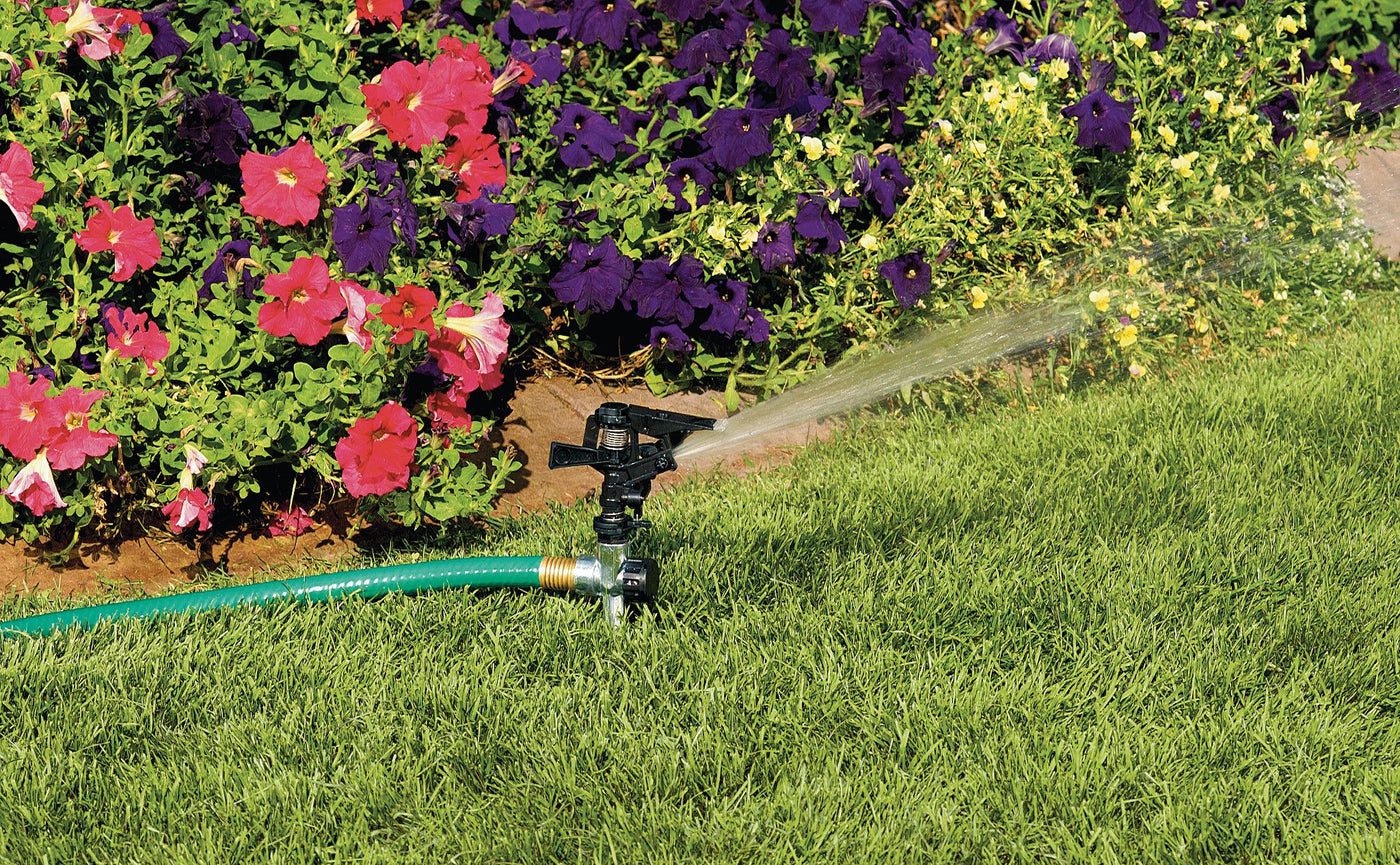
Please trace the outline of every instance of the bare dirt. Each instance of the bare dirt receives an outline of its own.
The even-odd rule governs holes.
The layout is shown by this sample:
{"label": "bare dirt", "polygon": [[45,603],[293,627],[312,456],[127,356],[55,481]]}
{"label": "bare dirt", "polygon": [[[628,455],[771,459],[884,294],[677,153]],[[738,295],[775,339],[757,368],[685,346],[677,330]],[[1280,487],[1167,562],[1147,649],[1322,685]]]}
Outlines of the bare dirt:
{"label": "bare dirt", "polygon": [[[107,545],[90,544],[77,547],[64,565],[50,563],[51,551],[22,544],[0,544],[0,593],[48,591],[68,595],[121,587],[156,592],[200,582],[207,568],[221,569],[244,578],[276,566],[308,558],[330,563],[384,539],[364,533],[353,515],[352,502],[339,502],[317,509],[315,529],[299,537],[270,537],[260,532],[188,540],[169,536],[144,538]],[[512,412],[493,435],[493,445],[512,447],[522,465],[495,509],[498,516],[516,515],[543,508],[549,502],[571,503],[596,491],[598,474],[588,469],[550,471],[546,465],[551,441],[580,442],[585,421],[599,403],[611,400],[717,418],[725,415],[720,395],[712,392],[657,398],[644,389],[588,386],[557,377],[526,381],[512,398]],[[1376,230],[1378,246],[1393,258],[1400,258],[1400,152],[1369,151],[1351,175],[1362,195],[1362,210],[1369,226]],[[807,442],[830,431],[828,426],[789,431],[761,441],[746,455],[682,468],[683,472],[719,470],[742,473],[781,463]]]}

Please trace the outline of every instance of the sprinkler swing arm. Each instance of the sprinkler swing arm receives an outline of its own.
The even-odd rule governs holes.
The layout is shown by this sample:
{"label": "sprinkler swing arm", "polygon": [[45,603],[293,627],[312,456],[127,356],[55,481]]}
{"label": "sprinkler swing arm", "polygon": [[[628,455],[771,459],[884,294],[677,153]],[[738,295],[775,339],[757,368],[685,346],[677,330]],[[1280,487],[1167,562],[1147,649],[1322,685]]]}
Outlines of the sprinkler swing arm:
{"label": "sprinkler swing arm", "polygon": [[[603,475],[599,498],[601,513],[592,521],[597,539],[596,577],[575,580],[577,590],[600,596],[610,623],[621,624],[625,599],[651,599],[655,594],[659,577],[655,561],[630,557],[630,543],[637,530],[650,527],[650,522],[640,517],[654,477],[678,467],[671,450],[692,431],[714,429],[714,419],[611,402],[602,404],[587,421],[582,445],[553,442],[549,456],[549,469],[591,466]],[[656,439],[654,443],[641,441],[641,435]]]}
{"label": "sprinkler swing arm", "polygon": [[[608,402],[587,421],[583,445],[552,443],[549,468],[592,466],[602,473],[601,514],[594,519],[599,555],[574,558],[529,556],[461,558],[391,565],[83,607],[0,622],[0,638],[11,635],[45,636],[71,627],[90,628],[102,623],[131,619],[169,618],[210,610],[293,602],[304,603],[332,601],[356,596],[368,600],[392,593],[415,594],[452,589],[541,588],[600,597],[610,623],[621,624],[626,600],[650,601],[657,591],[658,571],[654,561],[630,558],[629,543],[637,530],[649,526],[640,516],[654,477],[677,466],[671,450],[690,431],[714,428],[714,420]],[[639,441],[643,435],[658,439],[655,443]]]}

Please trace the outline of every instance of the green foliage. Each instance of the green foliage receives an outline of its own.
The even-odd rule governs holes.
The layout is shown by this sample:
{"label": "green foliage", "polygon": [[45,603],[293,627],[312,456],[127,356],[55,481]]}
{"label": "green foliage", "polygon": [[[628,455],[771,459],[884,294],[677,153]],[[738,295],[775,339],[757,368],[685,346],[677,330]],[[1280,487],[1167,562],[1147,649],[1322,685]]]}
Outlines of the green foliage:
{"label": "green foliage", "polygon": [[1378,42],[1387,42],[1393,49],[1400,44],[1400,0],[1316,0],[1310,10],[1311,25],[1314,35],[1314,54],[1320,56],[1334,50],[1348,57],[1373,49]]}

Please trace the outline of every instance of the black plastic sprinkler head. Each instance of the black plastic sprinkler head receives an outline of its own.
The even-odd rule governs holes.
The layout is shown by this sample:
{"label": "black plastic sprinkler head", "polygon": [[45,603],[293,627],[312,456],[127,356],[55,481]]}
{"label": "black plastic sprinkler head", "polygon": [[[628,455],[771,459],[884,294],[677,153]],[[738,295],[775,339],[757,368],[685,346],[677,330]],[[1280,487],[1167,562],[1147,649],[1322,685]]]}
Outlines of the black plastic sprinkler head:
{"label": "black plastic sprinkler head", "polygon": [[[601,513],[592,521],[598,542],[599,579],[596,592],[603,597],[610,621],[620,623],[623,598],[649,600],[655,595],[658,578],[655,562],[629,558],[628,546],[636,530],[651,525],[640,517],[654,477],[678,467],[671,451],[691,432],[715,428],[716,420],[615,402],[603,403],[587,421],[582,445],[552,442],[548,464],[550,469],[591,466],[604,475],[599,497]],[[654,438],[655,442],[640,441],[642,436]]]}

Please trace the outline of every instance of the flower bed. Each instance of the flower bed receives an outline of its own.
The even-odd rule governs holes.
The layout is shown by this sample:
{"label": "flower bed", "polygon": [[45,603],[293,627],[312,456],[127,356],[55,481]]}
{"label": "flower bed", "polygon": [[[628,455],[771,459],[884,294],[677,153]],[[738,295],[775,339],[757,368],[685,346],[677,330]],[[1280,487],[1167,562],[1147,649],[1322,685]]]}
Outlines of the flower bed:
{"label": "flower bed", "polygon": [[[1386,51],[1317,68],[1305,54],[1301,10],[1270,3],[1165,9],[1138,0],[1004,11],[855,0],[658,0],[655,6],[588,0],[556,5],[378,0],[325,4],[253,0],[240,7],[200,1],[136,11],[87,5],[3,5],[4,150],[0,152],[0,265],[12,286],[0,298],[0,385],[1,532],[32,540],[59,530],[123,531],[160,515],[171,532],[206,531],[224,516],[291,533],[304,529],[311,506],[342,487],[372,519],[438,524],[484,512],[513,467],[507,454],[484,452],[493,389],[541,357],[576,368],[632,372],[659,390],[703,383],[763,390],[783,386],[819,364],[883,338],[910,316],[947,320],[1061,291],[1056,280],[1031,280],[1045,258],[1153,223],[1216,225],[1219,215],[1313,229],[1338,218],[1323,185],[1341,148],[1327,130],[1373,119],[1400,101]],[[1097,351],[1142,370],[1156,350],[1201,336],[1239,297],[1206,284],[1171,284],[1129,262],[1126,284],[1100,288],[1093,301],[1123,318]],[[1325,244],[1272,265],[1268,313],[1299,328],[1326,321],[1328,298],[1367,263],[1364,250]],[[1279,171],[1300,163],[1312,177]]]}

